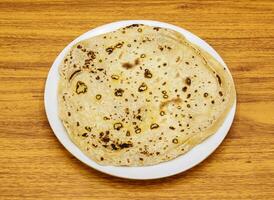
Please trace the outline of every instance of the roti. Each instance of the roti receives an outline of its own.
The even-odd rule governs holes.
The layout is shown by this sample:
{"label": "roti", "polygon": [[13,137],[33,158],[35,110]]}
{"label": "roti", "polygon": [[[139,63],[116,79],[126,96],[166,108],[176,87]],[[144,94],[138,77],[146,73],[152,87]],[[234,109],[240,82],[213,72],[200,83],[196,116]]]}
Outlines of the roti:
{"label": "roti", "polygon": [[59,67],[60,76],[58,94],[58,103],[59,115],[70,138],[86,155],[96,162],[102,165],[125,166],[143,166],[152,165],[173,159],[185,153],[218,130],[235,101],[235,91],[232,78],[227,70],[209,54],[187,40],[180,34],[172,30],[158,27],[154,27],[141,24],[134,24],[115,31],[93,37],[75,44],[67,53]]}

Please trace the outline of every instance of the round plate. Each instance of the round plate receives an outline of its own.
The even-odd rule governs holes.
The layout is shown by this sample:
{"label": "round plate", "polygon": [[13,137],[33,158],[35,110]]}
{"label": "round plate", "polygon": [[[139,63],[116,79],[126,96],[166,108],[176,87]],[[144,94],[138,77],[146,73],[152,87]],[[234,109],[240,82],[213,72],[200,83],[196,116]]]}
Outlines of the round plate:
{"label": "round plate", "polygon": [[58,66],[71,46],[80,41],[101,34],[115,30],[128,25],[141,23],[142,24],[167,28],[175,30],[185,36],[188,40],[197,45],[209,53],[227,68],[223,60],[213,48],[203,40],[186,30],[176,26],[162,22],[145,20],[130,20],[126,21],[121,21],[108,24],[98,27],[83,34],[70,43],[58,56],[54,62],[48,74],[45,89],[44,99],[46,112],[51,128],[58,139],[68,151],[81,161],[91,167],[99,171],[118,177],[132,179],[152,179],[161,178],[177,174],[187,170],[200,163],[206,158],[220,145],[227,133],[232,123],[236,108],[236,98],[234,104],[223,124],[216,133],[200,144],[196,146],[188,152],[170,161],[151,166],[139,167],[126,167],[104,166],[99,165],[84,154],[70,139],[58,116],[58,110],[57,93],[59,77],[58,70]]}

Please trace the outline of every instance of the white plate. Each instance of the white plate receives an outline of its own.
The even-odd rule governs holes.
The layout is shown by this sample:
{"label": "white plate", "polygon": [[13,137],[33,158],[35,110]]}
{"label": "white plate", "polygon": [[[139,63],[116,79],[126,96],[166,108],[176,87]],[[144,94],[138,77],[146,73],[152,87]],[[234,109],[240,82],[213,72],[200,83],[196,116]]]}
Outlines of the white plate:
{"label": "white plate", "polygon": [[58,56],[54,62],[49,72],[46,83],[44,99],[46,112],[50,125],[58,139],[68,151],[81,161],[91,167],[99,171],[118,177],[132,179],[152,179],[161,178],[177,174],[187,170],[200,163],[206,158],[220,145],[227,133],[232,123],[236,108],[236,98],[235,103],[227,116],[225,121],[216,134],[213,135],[197,146],[185,154],[173,160],[152,166],[142,167],[125,167],[103,166],[99,165],[88,157],[70,140],[62,123],[58,116],[57,92],[59,76],[58,71],[58,66],[67,52],[73,44],[85,39],[101,34],[132,24],[140,23],[148,25],[162,27],[172,29],[182,34],[190,41],[208,52],[227,68],[223,60],[213,48],[203,40],[186,30],[176,26],[162,22],[145,20],[130,20],[126,21],[121,21],[108,24],[98,27],[83,34],[70,43]]}

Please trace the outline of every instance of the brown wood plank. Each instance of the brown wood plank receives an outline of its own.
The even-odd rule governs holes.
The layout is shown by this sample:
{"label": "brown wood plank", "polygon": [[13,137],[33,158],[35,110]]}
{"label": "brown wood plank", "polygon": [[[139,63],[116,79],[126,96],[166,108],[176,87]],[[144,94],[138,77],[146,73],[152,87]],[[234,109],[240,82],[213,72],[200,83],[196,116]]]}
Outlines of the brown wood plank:
{"label": "brown wood plank", "polygon": [[[207,0],[203,1],[195,0],[190,1],[170,0],[136,1],[132,0],[124,1],[111,0],[99,1],[76,0],[72,1],[24,0],[1,0],[0,5],[0,119],[0,199],[138,199],[266,199],[274,199],[274,65],[274,0],[253,1],[243,0],[237,1]],[[224,142],[209,158],[189,171],[166,179],[147,181],[131,181],[108,176],[94,170],[83,164],[67,152],[58,141],[50,128],[45,115],[43,97],[45,80],[52,63],[57,55],[68,43],[81,34],[99,25],[125,19],[149,19],[167,22],[186,28],[207,41],[220,53],[232,72],[236,86],[238,98],[236,117],[232,127]]]}

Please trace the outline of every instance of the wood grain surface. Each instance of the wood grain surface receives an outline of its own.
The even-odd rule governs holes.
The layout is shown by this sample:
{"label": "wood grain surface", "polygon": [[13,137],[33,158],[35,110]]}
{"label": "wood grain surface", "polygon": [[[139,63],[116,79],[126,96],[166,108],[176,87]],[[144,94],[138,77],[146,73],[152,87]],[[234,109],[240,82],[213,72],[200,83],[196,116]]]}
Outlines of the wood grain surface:
{"label": "wood grain surface", "polygon": [[[274,199],[274,34],[274,0],[250,1],[182,1],[176,0],[166,1],[162,0],[148,1],[122,1],[114,0],[88,1],[8,0],[0,0],[0,167],[0,199],[112,199],[190,199]],[[167,22],[183,27],[203,38],[217,50],[230,68],[235,81],[237,93],[237,112],[232,128],[223,143],[211,156],[199,165],[184,173],[164,179],[147,181],[135,181],[116,178],[98,172],[81,163],[63,148],[54,135],[49,125],[45,114],[43,98],[45,80],[52,63],[58,54],[68,43],[81,34],[100,25],[111,22],[126,19],[149,19]]]}

